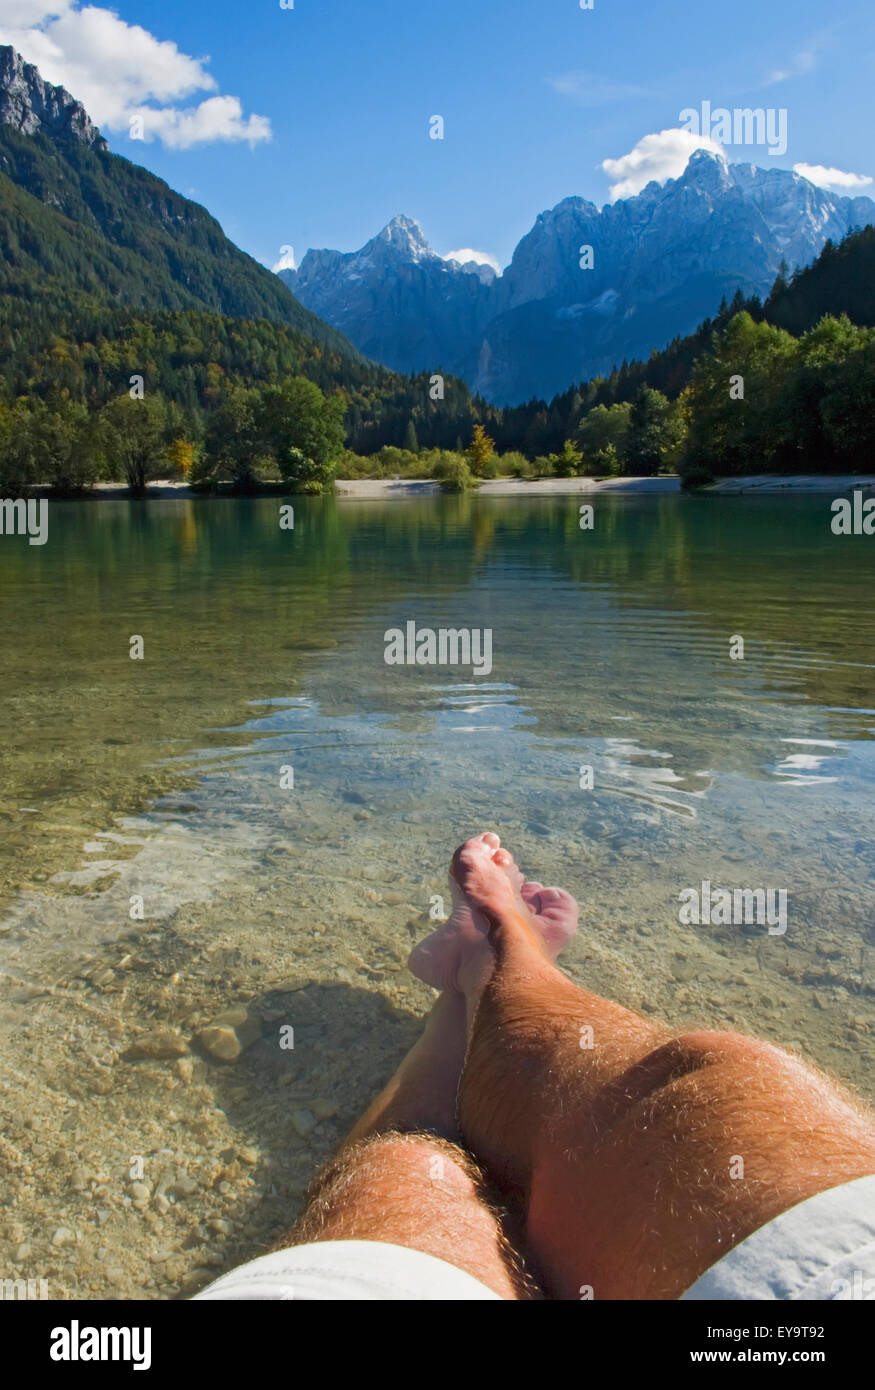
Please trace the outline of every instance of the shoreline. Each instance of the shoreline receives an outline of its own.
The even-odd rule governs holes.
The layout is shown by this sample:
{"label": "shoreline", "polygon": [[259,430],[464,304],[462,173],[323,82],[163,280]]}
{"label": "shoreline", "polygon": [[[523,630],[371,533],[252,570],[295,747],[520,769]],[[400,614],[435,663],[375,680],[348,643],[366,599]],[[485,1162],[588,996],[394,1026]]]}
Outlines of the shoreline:
{"label": "shoreline", "polygon": [[[681,480],[677,474],[653,477],[625,477],[596,480],[591,478],[546,478],[532,481],[512,478],[490,479],[469,490],[469,494],[495,497],[570,496],[595,494],[660,495],[681,494]],[[760,474],[723,479],[689,494],[700,496],[738,496],[794,494],[848,494],[856,490],[875,491],[875,475],[829,474],[778,475]],[[52,494],[35,490],[36,495],[59,501],[122,501],[187,500],[224,498],[239,500],[242,494],[204,492],[180,481],[163,479],[147,483],[145,495],[133,498],[124,485],[117,483],[97,483],[87,495],[54,498]],[[374,479],[336,479],[333,496],[345,500],[403,500],[408,498],[441,495],[441,485],[433,479],[378,478]],[[251,494],[255,500],[271,497],[293,498],[302,495],[277,489]]]}
{"label": "shoreline", "polygon": [[[641,493],[679,493],[681,481],[677,475],[661,477],[608,479],[599,481],[591,478],[548,478],[531,481],[513,478],[490,479],[469,490],[471,495],[496,496],[542,496],[575,495],[606,492]],[[439,483],[429,479],[362,479],[346,480],[336,479],[335,484],[336,496],[359,499],[400,499],[405,497],[438,494],[442,491]]]}

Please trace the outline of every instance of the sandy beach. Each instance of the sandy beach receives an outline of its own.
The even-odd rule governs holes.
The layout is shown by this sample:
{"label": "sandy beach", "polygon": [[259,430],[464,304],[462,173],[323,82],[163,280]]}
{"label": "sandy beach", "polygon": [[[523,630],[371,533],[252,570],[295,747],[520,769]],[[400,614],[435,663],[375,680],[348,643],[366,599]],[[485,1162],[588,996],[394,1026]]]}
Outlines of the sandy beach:
{"label": "sandy beach", "polygon": [[[680,490],[680,479],[676,475],[652,478],[622,478],[599,480],[588,478],[548,478],[530,481],[512,478],[503,478],[485,481],[476,488],[477,495],[498,496],[552,496],[585,494],[602,492],[673,493]],[[441,485],[431,480],[393,479],[367,479],[345,480],[338,479],[335,484],[337,495],[362,499],[394,499],[438,493]]]}
{"label": "sandy beach", "polygon": [[[676,474],[656,477],[622,477],[598,480],[590,478],[548,478],[530,481],[512,478],[502,478],[485,481],[476,488],[477,495],[509,497],[554,496],[602,493],[609,494],[670,494],[680,492],[682,482]],[[786,492],[840,495],[858,489],[875,490],[875,475],[833,475],[825,474],[777,475],[761,474],[721,480],[699,491],[699,495],[772,495]],[[335,492],[338,497],[359,500],[397,500],[438,494],[440,484],[430,479],[335,479]],[[183,482],[172,480],[157,480],[147,484],[146,497],[151,500],[188,499],[204,496]],[[129,494],[123,485],[113,483],[96,485],[92,495],[100,500],[125,500]]]}
{"label": "sandy beach", "polygon": [[807,493],[828,493],[835,496],[858,489],[869,490],[875,488],[875,475],[775,475],[763,474],[724,479],[703,490],[709,493],[740,495],[760,494],[775,494],[787,491]]}
{"label": "sandy beach", "polygon": [[[531,481],[508,478],[485,481],[476,490],[479,496],[554,496],[598,493],[627,494],[678,493],[681,489],[681,480],[676,474],[656,477],[623,477],[598,480],[587,478],[550,478]],[[699,490],[699,494],[738,495],[793,493],[826,493],[834,496],[860,489],[867,490],[875,488],[875,476],[814,474],[792,475],[787,476],[762,474],[725,479]],[[335,483],[338,495],[360,499],[398,499],[437,492],[439,484],[429,480],[383,479],[339,480]]]}

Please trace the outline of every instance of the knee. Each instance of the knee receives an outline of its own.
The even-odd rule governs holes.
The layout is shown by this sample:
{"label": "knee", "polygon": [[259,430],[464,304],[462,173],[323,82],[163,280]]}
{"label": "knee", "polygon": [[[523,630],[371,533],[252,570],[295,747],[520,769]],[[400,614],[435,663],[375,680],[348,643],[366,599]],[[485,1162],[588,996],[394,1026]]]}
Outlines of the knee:
{"label": "knee", "polygon": [[713,1066],[753,1068],[805,1068],[805,1063],[790,1053],[772,1044],[756,1038],[732,1032],[700,1029],[676,1035],[671,1044],[681,1065],[690,1072]]}
{"label": "knee", "polygon": [[731,1077],[748,1087],[750,1096],[766,1094],[773,1088],[800,1090],[812,1094],[838,1094],[840,1089],[834,1081],[799,1055],[763,1039],[726,1031],[695,1030],[677,1036],[673,1041],[683,1070],[690,1074],[698,1073],[705,1079],[711,1072],[729,1086]]}
{"label": "knee", "polygon": [[310,1208],[342,1204],[364,1190],[373,1195],[385,1194],[394,1201],[407,1191],[416,1193],[417,1200],[438,1201],[450,1192],[469,1193],[476,1191],[482,1181],[481,1171],[471,1156],[454,1143],[426,1132],[387,1131],[344,1146],[317,1174],[307,1195]]}
{"label": "knee", "polygon": [[797,1091],[810,1086],[815,1074],[801,1060],[771,1044],[736,1033],[705,1030],[696,1030],[676,1035],[650,1051],[602,1089],[592,1109],[597,1132],[608,1132],[617,1124],[624,1124],[644,1107],[653,1119],[683,1112],[687,1123],[697,1111],[712,1116],[717,1108],[748,1106],[759,1098],[790,1089]]}

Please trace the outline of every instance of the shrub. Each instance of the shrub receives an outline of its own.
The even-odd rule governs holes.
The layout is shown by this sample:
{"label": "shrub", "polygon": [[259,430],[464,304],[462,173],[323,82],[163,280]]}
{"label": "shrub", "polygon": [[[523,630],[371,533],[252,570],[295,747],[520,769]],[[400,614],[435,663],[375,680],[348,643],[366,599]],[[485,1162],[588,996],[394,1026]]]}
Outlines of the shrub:
{"label": "shrub", "polygon": [[619,476],[622,470],[622,462],[616,448],[613,444],[609,444],[597,452],[594,459],[596,474],[606,476]]}
{"label": "shrub", "polygon": [[552,457],[554,461],[554,471],[557,476],[564,477],[576,477],[579,473],[583,458],[582,454],[575,446],[571,440],[565,440],[562,452]]}
{"label": "shrub", "polygon": [[482,463],[479,468],[477,476],[483,479],[495,479],[503,476],[503,471],[499,457],[494,455]]}
{"label": "shrub", "polygon": [[684,469],[682,476],[682,487],[686,490],[694,490],[708,485],[716,481],[715,477],[709,469],[702,465],[690,465]]}
{"label": "shrub", "polygon": [[474,481],[467,459],[462,455],[446,452],[441,454],[432,469],[432,477],[441,483],[442,490],[446,492],[462,492],[470,488]]}
{"label": "shrub", "polygon": [[327,461],[317,461],[308,456],[299,447],[287,446],[281,452],[278,459],[278,465],[283,481],[292,491],[315,494],[330,490],[333,485],[334,473],[334,463]]}
{"label": "shrub", "polygon": [[535,468],[533,464],[524,454],[515,451],[511,451],[500,456],[499,461],[502,475],[522,479],[532,479],[535,475]]}

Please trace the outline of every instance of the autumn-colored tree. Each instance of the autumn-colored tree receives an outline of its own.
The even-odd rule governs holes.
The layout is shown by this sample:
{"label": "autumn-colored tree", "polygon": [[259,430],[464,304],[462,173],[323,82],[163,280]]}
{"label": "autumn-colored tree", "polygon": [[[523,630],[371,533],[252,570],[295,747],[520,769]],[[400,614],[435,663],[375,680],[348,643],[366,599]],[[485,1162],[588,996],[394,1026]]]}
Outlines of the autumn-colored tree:
{"label": "autumn-colored tree", "polygon": [[193,464],[193,446],[188,440],[182,437],[177,437],[171,443],[167,452],[168,462],[184,480],[188,480]]}
{"label": "autumn-colored tree", "polygon": [[495,443],[486,433],[483,425],[478,424],[474,426],[473,438],[465,453],[470,469],[475,476],[483,476],[487,466],[494,457],[495,453]]}

